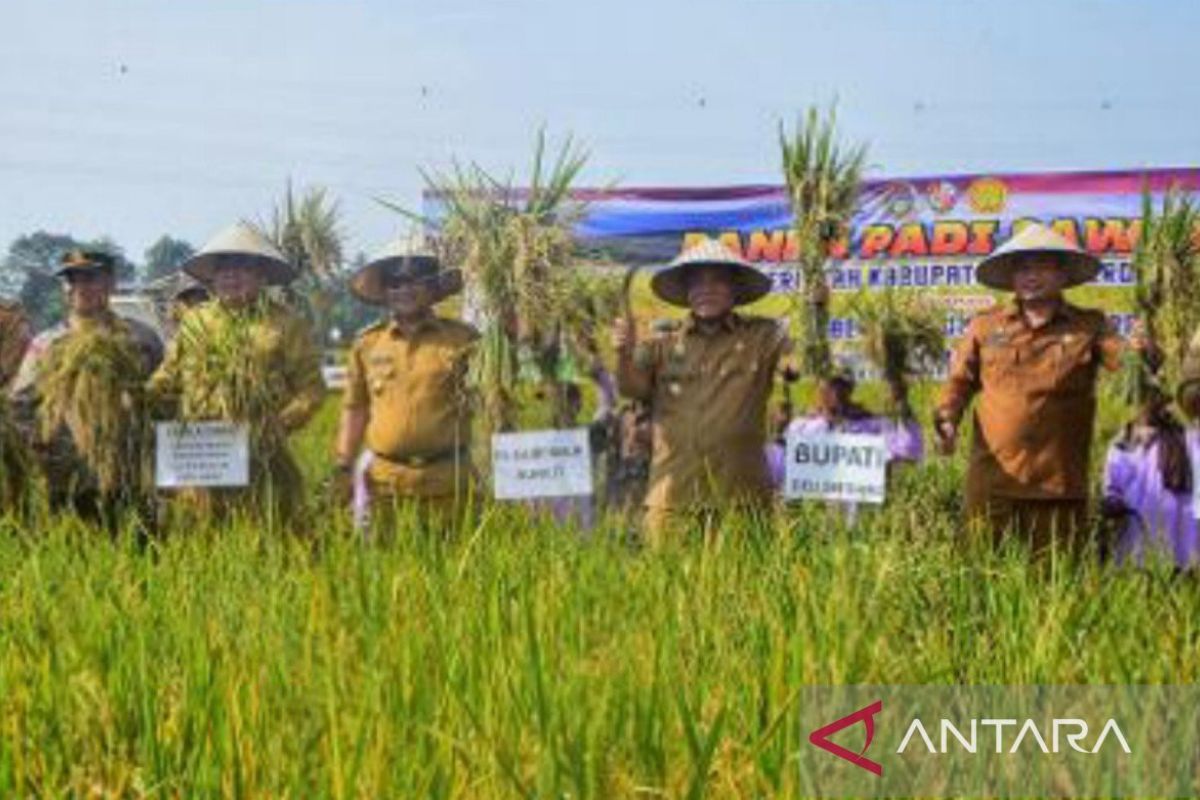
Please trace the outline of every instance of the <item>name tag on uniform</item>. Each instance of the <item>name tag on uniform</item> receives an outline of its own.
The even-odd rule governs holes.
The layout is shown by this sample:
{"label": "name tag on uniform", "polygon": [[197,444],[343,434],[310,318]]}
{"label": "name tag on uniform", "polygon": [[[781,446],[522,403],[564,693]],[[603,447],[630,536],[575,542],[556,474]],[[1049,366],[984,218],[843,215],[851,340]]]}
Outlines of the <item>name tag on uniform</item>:
{"label": "name tag on uniform", "polygon": [[249,436],[247,426],[222,422],[156,423],[156,486],[165,489],[196,487],[246,487],[249,483]]}
{"label": "name tag on uniform", "polygon": [[886,469],[888,453],[883,436],[871,434],[827,433],[793,433],[788,436],[786,454],[784,496],[790,499],[817,499],[847,502],[883,503],[886,495]]}

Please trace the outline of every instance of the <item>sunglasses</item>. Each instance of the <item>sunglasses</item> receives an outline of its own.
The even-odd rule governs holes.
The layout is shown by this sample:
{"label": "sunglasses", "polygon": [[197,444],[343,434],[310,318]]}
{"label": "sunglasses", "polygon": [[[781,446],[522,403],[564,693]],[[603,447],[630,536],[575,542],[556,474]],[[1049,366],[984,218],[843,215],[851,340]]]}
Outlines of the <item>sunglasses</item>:
{"label": "sunglasses", "polygon": [[71,285],[84,284],[93,284],[108,280],[111,277],[109,273],[101,271],[80,272],[74,271],[66,273],[63,277],[67,284]]}
{"label": "sunglasses", "polygon": [[416,277],[408,275],[390,275],[384,278],[383,283],[386,289],[419,288],[432,285],[435,278],[430,276]]}

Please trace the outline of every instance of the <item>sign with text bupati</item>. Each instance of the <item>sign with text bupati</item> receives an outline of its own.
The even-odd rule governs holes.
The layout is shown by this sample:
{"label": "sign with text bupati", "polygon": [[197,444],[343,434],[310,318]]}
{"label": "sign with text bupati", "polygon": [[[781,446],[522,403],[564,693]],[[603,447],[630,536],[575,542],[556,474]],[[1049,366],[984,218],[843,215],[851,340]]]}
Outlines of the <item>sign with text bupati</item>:
{"label": "sign with text bupati", "polygon": [[787,435],[784,496],[789,499],[817,499],[847,502],[883,503],[886,495],[886,468],[888,453],[883,436],[875,434],[825,433],[794,433]]}
{"label": "sign with text bupati", "polygon": [[494,494],[496,498],[503,500],[584,496],[591,495],[593,491],[590,444],[587,428],[533,431],[494,434],[492,441]]}

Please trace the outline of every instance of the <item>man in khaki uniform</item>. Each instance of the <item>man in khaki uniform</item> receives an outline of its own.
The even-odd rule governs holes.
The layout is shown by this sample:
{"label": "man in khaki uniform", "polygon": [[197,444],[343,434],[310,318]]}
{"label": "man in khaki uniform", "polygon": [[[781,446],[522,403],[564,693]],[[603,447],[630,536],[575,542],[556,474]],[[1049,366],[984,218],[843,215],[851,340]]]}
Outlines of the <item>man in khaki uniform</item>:
{"label": "man in khaki uniform", "polygon": [[1015,302],[980,314],[971,321],[954,355],[950,373],[935,411],[935,425],[943,452],[951,452],[960,422],[973,396],[980,395],[974,414],[975,431],[967,477],[966,508],[969,517],[987,522],[999,542],[1006,531],[1025,540],[1038,553],[1057,540],[1068,546],[1075,544],[1087,521],[1088,466],[1096,405],[1095,386],[1099,368],[1117,369],[1123,345],[1100,311],[1074,307],[1063,298],[1063,289],[1090,281],[1099,272],[1099,262],[1048,228],[1032,223],[977,266],[977,281],[1015,294]]}
{"label": "man in khaki uniform", "polygon": [[764,297],[771,289],[770,279],[717,242],[708,240],[691,248],[652,278],[651,288],[660,299],[691,311],[681,327],[638,345],[630,320],[618,321],[613,335],[618,355],[618,386],[624,395],[650,405],[653,445],[645,523],[648,540],[659,545],[686,532],[685,526],[724,507],[769,508],[773,495],[765,457],[766,409],[781,361],[791,349],[785,330],[777,321],[735,313],[734,308]]}
{"label": "man in khaki uniform", "polygon": [[31,328],[20,304],[0,299],[0,391],[2,391],[14,377],[32,337]]}
{"label": "man in khaki uniform", "polygon": [[[70,367],[61,361],[72,345],[86,342],[93,334],[129,347],[128,374],[116,376],[132,387],[110,411],[117,416],[135,407],[135,391],[162,359],[162,344],[154,330],[139,322],[120,317],[111,310],[110,301],[115,285],[115,262],[109,254],[97,251],[73,250],[65,254],[58,272],[66,297],[67,321],[36,336],[27,348],[18,373],[10,388],[14,416],[27,441],[34,443],[36,456],[47,478],[48,495],[51,508],[69,510],[93,522],[115,525],[126,510],[142,510],[143,492],[138,467],[141,453],[135,452],[136,438],[132,425],[118,436],[129,449],[127,463],[122,464],[125,480],[119,485],[105,487],[98,474],[99,464],[88,457],[78,444],[82,435],[94,438],[98,432],[79,429],[82,423],[74,419],[77,407],[67,412],[67,420],[44,438],[41,415],[47,396],[46,378],[49,367]],[[117,403],[113,398],[77,398],[85,403]],[[61,402],[71,402],[70,398],[55,398]]]}
{"label": "man in khaki uniform", "polygon": [[31,338],[30,325],[20,305],[0,299],[0,514],[19,504],[27,489],[29,460],[24,438],[15,426],[5,393],[9,382],[15,375]]}
{"label": "man in khaki uniform", "polygon": [[351,351],[336,450],[337,480],[345,488],[364,443],[371,459],[365,475],[371,506],[376,510],[414,502],[421,512],[443,517],[467,500],[471,485],[470,443],[471,405],[466,379],[468,363],[478,337],[474,327],[433,314],[434,305],[462,288],[458,271],[443,272],[435,254],[417,241],[393,243],[352,278],[351,289],[362,301],[388,308],[391,317],[367,328],[357,339]]}
{"label": "man in khaki uniform", "polygon": [[182,267],[187,274],[209,288],[215,299],[187,310],[169,346],[166,359],[148,384],[161,416],[188,421],[229,421],[246,425],[250,434],[250,484],[248,488],[188,489],[179,491],[180,506],[205,516],[245,513],[258,518],[291,521],[304,506],[302,475],[287,446],[288,437],[308,422],[323,401],[325,388],[320,369],[320,357],[310,326],[302,317],[266,295],[267,286],[285,285],[295,278],[295,270],[263,235],[241,223],[222,231]]}

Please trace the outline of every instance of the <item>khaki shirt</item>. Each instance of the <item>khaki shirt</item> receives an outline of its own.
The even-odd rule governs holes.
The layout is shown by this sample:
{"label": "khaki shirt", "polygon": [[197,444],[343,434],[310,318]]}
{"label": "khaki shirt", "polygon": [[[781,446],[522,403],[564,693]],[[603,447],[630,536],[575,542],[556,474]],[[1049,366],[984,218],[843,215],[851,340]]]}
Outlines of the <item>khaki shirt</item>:
{"label": "khaki shirt", "polygon": [[1123,344],[1100,311],[1083,309],[1064,303],[1049,322],[1035,329],[1028,325],[1016,304],[983,313],[972,320],[958,346],[937,407],[936,418],[958,423],[975,393],[980,395],[974,414],[974,438],[968,475],[968,496],[1031,499],[1080,499],[1088,496],[1088,463],[1096,408],[1095,385],[1099,366],[1113,371],[1118,367]]}
{"label": "khaki shirt", "polygon": [[309,325],[302,317],[277,304],[267,304],[253,309],[233,311],[213,300],[188,310],[182,318],[178,333],[170,342],[165,360],[150,382],[150,391],[161,407],[172,408],[180,418],[190,420],[225,420],[225,392],[206,378],[210,353],[233,342],[248,351],[237,355],[262,370],[259,397],[263,402],[262,414],[273,418],[283,433],[289,433],[303,426],[318,409],[325,396],[325,387],[320,368],[320,356]]}
{"label": "khaki shirt", "polygon": [[618,384],[622,394],[650,404],[652,411],[653,449],[646,506],[653,508],[684,508],[720,504],[734,500],[765,501],[772,491],[765,458],[766,408],[780,360],[791,347],[785,329],[771,319],[730,314],[719,328],[709,332],[690,319],[680,328],[638,346],[631,361],[618,370]]}
{"label": "khaki shirt", "polygon": [[468,363],[479,335],[473,327],[454,320],[430,317],[408,336],[394,322],[381,322],[366,329],[355,342],[350,355],[343,407],[348,410],[367,410],[368,421],[365,433],[365,446],[375,454],[369,473],[371,479],[400,494],[429,497],[453,494],[469,472],[471,405],[467,384]]}
{"label": "khaki shirt", "polygon": [[0,301],[0,389],[1,391],[16,374],[26,349],[31,341],[31,328],[22,308],[17,304]]}

